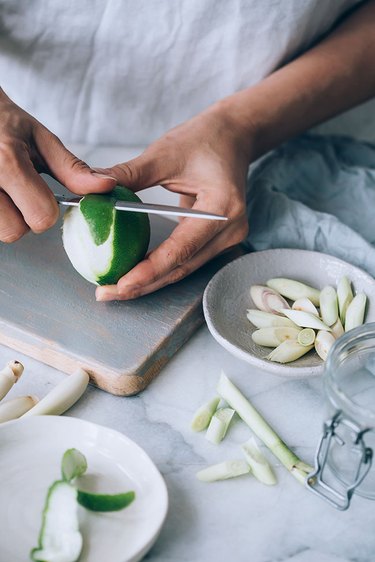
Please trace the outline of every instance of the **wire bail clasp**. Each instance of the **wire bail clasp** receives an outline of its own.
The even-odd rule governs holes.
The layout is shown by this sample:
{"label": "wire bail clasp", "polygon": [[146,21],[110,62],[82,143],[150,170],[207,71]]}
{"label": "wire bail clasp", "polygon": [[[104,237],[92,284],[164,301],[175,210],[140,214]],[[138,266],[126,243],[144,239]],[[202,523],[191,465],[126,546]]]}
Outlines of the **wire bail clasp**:
{"label": "wire bail clasp", "polygon": [[[372,464],[373,450],[365,445],[363,437],[367,430],[362,429],[352,421],[345,418],[340,410],[331,419],[324,424],[324,431],[317,449],[315,460],[315,470],[308,477],[306,481],[306,485],[309,490],[322,498],[334,507],[342,511],[348,509],[353,494],[369,472]],[[340,483],[337,487],[327,481],[325,477],[327,459],[328,459],[333,440],[340,446],[346,446],[350,445],[360,456],[357,466],[354,471],[354,478],[352,482],[348,484],[344,484],[336,478],[330,478],[336,483]],[[350,430],[354,440],[349,444],[344,441],[337,432],[337,428],[341,425]]]}

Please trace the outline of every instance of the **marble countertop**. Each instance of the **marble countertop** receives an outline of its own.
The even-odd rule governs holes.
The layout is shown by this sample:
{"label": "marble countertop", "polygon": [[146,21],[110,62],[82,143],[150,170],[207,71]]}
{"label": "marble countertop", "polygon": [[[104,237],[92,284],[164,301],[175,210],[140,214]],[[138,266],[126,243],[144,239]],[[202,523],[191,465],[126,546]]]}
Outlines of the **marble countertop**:
{"label": "marble countertop", "polygon": [[[169,491],[170,507],[165,525],[156,544],[145,558],[151,562],[228,562],[279,562],[289,560],[296,562],[369,562],[375,559],[375,511],[373,502],[355,496],[348,512],[338,512],[307,491],[274,461],[279,484],[269,488],[248,477],[208,484],[197,481],[194,474],[205,466],[225,459],[238,457],[238,445],[249,437],[249,431],[241,421],[235,423],[220,446],[210,445],[201,434],[195,434],[189,428],[191,417],[198,406],[214,393],[220,370],[224,369],[303,459],[311,463],[324,417],[324,404],[320,377],[301,381],[284,379],[256,370],[233,357],[213,340],[206,327],[202,327],[196,334],[175,356],[142,395],[128,398],[115,397],[90,386],[85,395],[67,414],[105,425],[123,432],[146,450],[164,476]],[[25,374],[8,396],[32,393],[42,396],[66,375],[4,347],[0,347],[0,364],[17,356],[26,366]]]}
{"label": "marble countertop", "polygon": [[[321,379],[293,380],[280,378],[255,369],[233,357],[212,338],[206,327],[202,327],[188,343],[180,350],[147,389],[141,395],[128,398],[115,397],[90,386],[83,398],[66,414],[98,423],[121,431],[145,449],[164,476],[169,492],[170,506],[165,525],[157,542],[145,559],[151,562],[280,562],[288,560],[295,562],[369,562],[375,560],[375,504],[370,501],[355,496],[348,512],[338,512],[307,491],[273,460],[279,484],[271,488],[261,485],[252,476],[210,484],[199,482],[195,476],[196,472],[207,465],[238,456],[238,445],[250,437],[250,432],[241,421],[234,423],[220,447],[208,443],[202,434],[195,434],[189,428],[192,414],[205,400],[213,395],[221,369],[225,371],[276,428],[284,439],[306,462],[312,462],[325,414]],[[66,375],[0,345],[0,364],[17,356],[26,366],[25,374],[8,397],[30,393],[42,396]],[[83,147],[72,147],[77,154],[96,166],[107,166],[137,153],[136,149],[128,151],[119,148],[90,150]],[[151,190],[148,201],[159,199],[172,203],[173,199],[160,193],[155,196]]]}

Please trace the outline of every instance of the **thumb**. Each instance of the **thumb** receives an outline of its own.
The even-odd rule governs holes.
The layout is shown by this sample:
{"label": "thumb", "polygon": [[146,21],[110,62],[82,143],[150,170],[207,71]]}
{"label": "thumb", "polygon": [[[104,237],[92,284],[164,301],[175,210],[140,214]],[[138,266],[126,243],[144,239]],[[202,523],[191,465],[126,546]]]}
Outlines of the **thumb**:
{"label": "thumb", "polygon": [[74,155],[63,145],[61,141],[46,128],[42,126],[35,133],[35,139],[38,150],[45,162],[48,169],[54,177],[73,193],[80,194],[107,192],[113,189],[117,182],[116,177],[104,173],[100,173],[95,170],[90,168],[87,164]]}
{"label": "thumb", "polygon": [[166,169],[165,171],[163,168],[164,163],[146,152],[137,157],[124,163],[117,164],[112,167],[99,170],[102,172],[109,175],[115,177],[118,183],[134,191],[138,191],[162,183],[167,179]]}

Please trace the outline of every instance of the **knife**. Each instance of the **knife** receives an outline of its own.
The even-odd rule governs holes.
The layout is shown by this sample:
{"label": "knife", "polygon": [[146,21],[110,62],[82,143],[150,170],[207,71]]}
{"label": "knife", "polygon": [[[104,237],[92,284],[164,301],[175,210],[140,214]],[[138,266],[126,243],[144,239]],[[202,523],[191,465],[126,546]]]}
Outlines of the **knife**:
{"label": "knife", "polygon": [[[128,211],[152,214],[198,218],[212,220],[228,220],[228,218],[224,216],[175,206],[152,204],[117,200],[115,203],[115,209],[123,211]],[[54,194],[56,201],[63,206],[78,206],[83,197],[67,198],[58,194]]]}

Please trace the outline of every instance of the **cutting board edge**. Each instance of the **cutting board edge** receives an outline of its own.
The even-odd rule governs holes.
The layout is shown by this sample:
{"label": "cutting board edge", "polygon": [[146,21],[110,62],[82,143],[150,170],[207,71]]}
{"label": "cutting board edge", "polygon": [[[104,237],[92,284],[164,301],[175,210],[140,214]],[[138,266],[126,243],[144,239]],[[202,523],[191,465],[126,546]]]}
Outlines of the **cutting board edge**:
{"label": "cutting board edge", "polygon": [[[39,361],[65,373],[72,374],[79,366],[89,373],[91,383],[103,390],[117,396],[131,396],[139,393],[145,389],[152,380],[156,377],[163,367],[169,360],[194,333],[204,321],[200,297],[194,304],[181,319],[157,350],[150,356],[146,356],[144,361],[139,365],[137,370],[129,374],[117,369],[111,368],[95,360],[83,360],[63,347],[58,346],[52,341],[34,335],[21,328],[0,321],[0,343],[16,351]],[[25,375],[27,372],[27,365],[25,365]]]}

